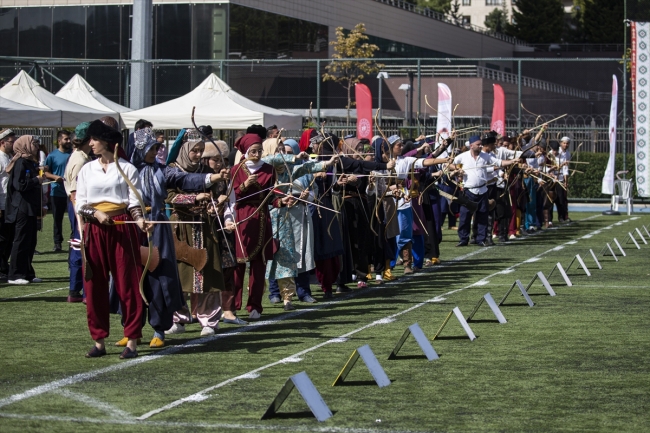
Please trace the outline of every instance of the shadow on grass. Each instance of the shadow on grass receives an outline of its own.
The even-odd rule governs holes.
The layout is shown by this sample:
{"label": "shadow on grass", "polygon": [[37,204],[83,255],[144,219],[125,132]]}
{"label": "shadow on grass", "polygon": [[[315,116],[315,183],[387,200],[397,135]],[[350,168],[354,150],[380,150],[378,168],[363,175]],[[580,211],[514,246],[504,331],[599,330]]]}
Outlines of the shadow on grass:
{"label": "shadow on grass", "polygon": [[469,320],[468,323],[498,323],[500,322],[496,319],[471,319],[473,320]]}
{"label": "shadow on grass", "polygon": [[389,360],[407,360],[422,359],[427,360],[427,359],[426,355],[422,354],[418,354],[420,355],[396,355],[392,358]]}
{"label": "shadow on grass", "polygon": [[[469,337],[465,335],[466,336],[439,336],[434,340],[469,340]],[[480,337],[477,334],[476,338]]]}
{"label": "shadow on grass", "polygon": [[8,299],[0,300],[0,303],[4,303],[21,302],[21,303],[28,302],[44,302],[67,303],[67,297],[37,297],[32,297],[10,298]]}
{"label": "shadow on grass", "polygon": [[[362,386],[377,386],[377,383],[373,380],[355,380],[351,381],[344,381],[338,385],[336,386],[340,386],[344,387],[347,386],[351,387]],[[395,382],[395,380],[390,380],[391,384]]]}
{"label": "shadow on grass", "polygon": [[[310,411],[303,411],[299,412],[278,412],[274,414],[273,419],[297,419],[314,418],[314,414]],[[331,411],[334,416],[338,411]]]}

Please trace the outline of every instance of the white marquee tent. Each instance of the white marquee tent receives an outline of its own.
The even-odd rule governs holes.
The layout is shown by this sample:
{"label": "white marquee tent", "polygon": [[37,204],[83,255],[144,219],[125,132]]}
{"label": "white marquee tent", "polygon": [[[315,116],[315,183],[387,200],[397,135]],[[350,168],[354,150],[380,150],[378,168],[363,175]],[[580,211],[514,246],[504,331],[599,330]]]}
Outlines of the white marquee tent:
{"label": "white marquee tent", "polygon": [[56,94],[57,97],[64,99],[77,104],[101,111],[110,111],[120,113],[131,111],[131,109],[123,106],[112,101],[105,97],[94,89],[85,79],[76,73]]}
{"label": "white marquee tent", "polygon": [[0,126],[8,126],[12,127],[27,126],[33,126],[36,118],[39,127],[59,127],[61,124],[61,112],[57,110],[43,109],[19,104],[4,98],[0,97]]}
{"label": "white marquee tent", "polygon": [[[28,74],[21,70],[13,79],[0,89],[0,97],[4,98],[17,103],[31,107],[48,110],[53,110],[59,113],[60,121],[57,126],[70,127],[74,127],[80,123],[86,121],[92,121],[104,116],[111,116],[119,120],[118,114],[114,111],[98,110],[77,104],[58,97],[41,87],[39,83],[29,76]],[[23,126],[42,126],[39,116],[34,116],[28,125],[20,125]]]}
{"label": "white marquee tent", "polygon": [[256,103],[238,94],[213,73],[198,86],[188,94],[169,101],[142,109],[121,114],[122,120],[127,127],[132,128],[138,119],[145,119],[151,122],[156,129],[178,129],[192,127],[191,120],[192,108],[196,106],[195,119],[197,125],[210,125],[215,129],[244,129],[253,124],[260,124],[264,126],[275,124],[288,130],[300,130],[302,126],[302,116],[279,110]]}

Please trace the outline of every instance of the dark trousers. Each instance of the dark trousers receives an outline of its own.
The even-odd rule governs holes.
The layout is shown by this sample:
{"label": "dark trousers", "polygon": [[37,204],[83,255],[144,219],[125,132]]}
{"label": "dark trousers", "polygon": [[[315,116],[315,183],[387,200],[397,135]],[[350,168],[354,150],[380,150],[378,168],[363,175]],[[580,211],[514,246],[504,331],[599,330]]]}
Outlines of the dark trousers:
{"label": "dark trousers", "polygon": [[[296,286],[296,294],[299,299],[302,300],[307,296],[311,296],[312,295],[310,287],[310,271],[298,273],[298,276],[294,278]],[[279,286],[276,279],[269,279],[269,299],[275,296],[282,299],[280,292]]]}
{"label": "dark trousers", "polygon": [[[69,250],[69,260],[68,258],[70,277],[70,282],[69,291],[71,295],[78,296],[81,292],[83,288],[82,267],[82,257],[81,250],[71,246]],[[71,201],[68,201],[68,213],[71,227],[72,227],[71,239],[78,240],[80,237],[78,229],[78,222],[76,218],[73,206]]]}
{"label": "dark trousers", "polygon": [[[488,196],[487,192],[480,195],[476,195],[466,190],[465,194],[468,199],[477,203],[478,207],[474,217],[477,222],[477,232],[476,239],[477,243],[481,243],[486,240],[488,220]],[[468,242],[470,234],[472,219],[472,215],[465,205],[460,207],[460,216],[458,230],[458,235],[461,242]]]}
{"label": "dark trousers", "polygon": [[9,258],[11,254],[13,239],[13,224],[7,223],[5,221],[5,215],[3,210],[0,216],[0,273],[7,275],[9,271]]}
{"label": "dark trousers", "polygon": [[[266,268],[266,263],[262,259],[260,254],[250,262],[249,277],[248,285],[249,289],[248,293],[249,295],[246,310],[250,313],[253,309],[260,313],[263,311],[262,300],[264,289],[265,274]],[[242,299],[244,280],[246,268],[246,263],[238,263],[234,276],[235,298],[235,309],[238,310],[242,307]]]}
{"label": "dark trousers", "polygon": [[67,197],[51,196],[50,201],[52,213],[54,219],[53,238],[55,245],[61,245],[63,242],[62,224],[64,215],[68,207],[68,203],[69,201]]}
{"label": "dark trousers", "polygon": [[19,211],[16,217],[16,221],[13,225],[14,234],[11,252],[8,278],[9,280],[24,279],[31,281],[36,276],[32,266],[32,262],[37,242],[37,220],[36,216],[29,216]]}
{"label": "dark trousers", "polygon": [[442,240],[442,229],[440,207],[437,200],[447,200],[441,197],[437,197],[435,201],[429,201],[428,205],[423,206],[426,219],[426,228],[428,233],[425,237],[425,258],[439,258],[440,254],[439,244]]}
{"label": "dark trousers", "polygon": [[558,217],[559,220],[564,220],[568,219],[568,204],[567,191],[558,183],[555,188],[556,194],[556,199],[555,203],[557,207]]}

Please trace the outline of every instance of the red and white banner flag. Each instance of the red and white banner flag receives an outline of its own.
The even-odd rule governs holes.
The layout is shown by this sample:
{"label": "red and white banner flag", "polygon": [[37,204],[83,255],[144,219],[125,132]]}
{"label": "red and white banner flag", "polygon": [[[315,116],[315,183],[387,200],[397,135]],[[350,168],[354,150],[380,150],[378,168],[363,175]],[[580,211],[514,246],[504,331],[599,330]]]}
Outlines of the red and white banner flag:
{"label": "red and white banner flag", "polygon": [[505,135],[505,95],[502,87],[498,84],[493,84],[494,96],[493,109],[491,125],[491,130],[495,131],[501,136]]}
{"label": "red and white banner flag", "polygon": [[452,95],[448,86],[442,83],[438,83],[438,112],[436,132],[444,139],[448,138],[452,128]]}
{"label": "red and white banner flag", "polygon": [[355,85],[355,95],[357,115],[357,138],[359,139],[364,138],[371,139],[373,135],[372,116],[372,98],[370,90],[366,85],[359,83]]}
{"label": "red and white banner flag", "polygon": [[616,145],[617,109],[618,86],[616,75],[613,75],[612,92],[612,97],[610,113],[609,132],[609,137],[610,147],[608,164],[602,181],[602,186],[601,190],[602,194],[614,195],[615,167]]}

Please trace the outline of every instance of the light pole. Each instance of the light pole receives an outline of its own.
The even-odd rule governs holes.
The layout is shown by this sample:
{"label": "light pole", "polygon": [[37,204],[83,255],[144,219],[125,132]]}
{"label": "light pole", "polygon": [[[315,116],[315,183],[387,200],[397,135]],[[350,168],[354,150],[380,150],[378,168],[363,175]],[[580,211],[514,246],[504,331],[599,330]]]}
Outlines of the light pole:
{"label": "light pole", "polygon": [[399,90],[404,90],[405,92],[405,100],[404,113],[405,111],[404,118],[404,125],[406,126],[408,123],[408,93],[411,88],[410,84],[405,83],[405,84],[400,85]]}

